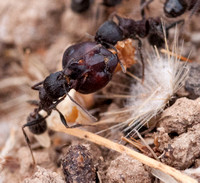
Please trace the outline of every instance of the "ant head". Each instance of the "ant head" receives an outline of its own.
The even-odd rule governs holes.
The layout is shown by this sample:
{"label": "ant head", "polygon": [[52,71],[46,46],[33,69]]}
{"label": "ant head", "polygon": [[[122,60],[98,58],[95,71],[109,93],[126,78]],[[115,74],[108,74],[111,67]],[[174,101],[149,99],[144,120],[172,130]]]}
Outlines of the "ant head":
{"label": "ant head", "polygon": [[37,113],[30,114],[27,119],[27,123],[35,121],[37,121],[37,124],[29,126],[28,127],[30,131],[34,134],[38,135],[44,133],[47,129],[47,123],[45,119],[38,113],[36,112]]}
{"label": "ant head", "polygon": [[187,7],[187,2],[186,4],[185,0],[167,0],[164,5],[164,12],[166,16],[171,18],[173,17],[177,17],[181,15],[186,11]]}
{"label": "ant head", "polygon": [[45,91],[48,96],[49,97],[55,100],[56,100],[64,95],[68,92],[69,92],[70,88],[65,77],[64,76],[63,72],[61,71],[58,72],[50,74],[48,77],[47,76],[43,83],[43,86]]}
{"label": "ant head", "polygon": [[99,28],[96,33],[95,37],[95,41],[102,44],[107,47],[110,47],[107,45],[112,44],[110,45],[115,45],[118,41],[122,40],[123,36],[123,32],[122,31],[117,24],[113,21],[107,21],[103,23]]}

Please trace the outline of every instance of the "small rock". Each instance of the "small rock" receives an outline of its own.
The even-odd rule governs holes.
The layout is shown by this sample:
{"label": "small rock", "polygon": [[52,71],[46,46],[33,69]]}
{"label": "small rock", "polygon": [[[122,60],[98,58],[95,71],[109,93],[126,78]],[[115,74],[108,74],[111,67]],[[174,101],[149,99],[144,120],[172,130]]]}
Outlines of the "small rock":
{"label": "small rock", "polygon": [[161,117],[159,121],[159,127],[163,127],[165,132],[169,134],[170,135],[169,133],[176,135],[181,134],[187,131],[188,128],[195,124],[196,124],[200,123],[200,98],[196,99],[197,100],[192,100],[185,98],[180,98],[170,107],[165,110],[161,115]]}
{"label": "small rock", "polygon": [[108,183],[125,183],[123,182],[130,183],[149,183],[151,182],[151,178],[150,175],[145,169],[142,163],[126,155],[120,155],[119,157],[111,162],[110,166],[107,171],[107,175]]}
{"label": "small rock", "polygon": [[182,134],[179,136],[173,139],[171,142],[167,143],[168,144],[168,148],[165,148],[164,151],[168,153],[161,158],[161,161],[165,163],[178,169],[185,169],[190,167],[195,161],[195,159],[200,157],[200,124],[197,124],[186,133]]}

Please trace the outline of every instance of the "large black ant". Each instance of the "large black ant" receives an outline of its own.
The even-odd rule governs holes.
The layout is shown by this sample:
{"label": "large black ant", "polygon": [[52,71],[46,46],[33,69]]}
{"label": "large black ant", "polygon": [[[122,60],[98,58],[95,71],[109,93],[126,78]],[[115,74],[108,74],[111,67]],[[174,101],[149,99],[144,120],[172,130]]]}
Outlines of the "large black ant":
{"label": "large black ant", "polygon": [[[120,17],[121,16],[115,14],[113,17],[116,17],[118,21],[118,24],[114,21],[112,19],[105,22],[100,26],[96,33],[95,37],[95,41],[102,44],[107,47],[112,47],[119,41],[121,41],[125,39],[130,38],[138,41],[138,48],[141,61],[143,65],[143,79],[144,77],[144,65],[142,53],[141,51],[142,45],[140,38],[143,38],[148,37],[148,39],[149,43],[153,46],[157,46],[158,48],[164,46],[165,40],[164,36],[162,23],[160,18],[147,18],[149,19],[144,18],[141,20],[136,21],[130,18],[126,18]],[[181,20],[170,25],[165,28],[166,34],[168,34],[168,30],[172,27],[179,23],[184,22]]]}
{"label": "large black ant", "polygon": [[[136,21],[130,18],[126,18],[120,17],[121,16],[115,14],[113,17],[116,17],[118,21],[118,23],[117,23],[111,19],[103,23],[99,28],[96,33],[95,37],[95,41],[96,41],[108,47],[110,46],[108,45],[114,45],[119,41],[129,38],[133,39],[138,40],[138,45],[140,50],[142,44],[140,38],[143,38],[148,37],[148,39],[149,43],[153,46],[162,47],[164,44],[164,36],[162,23],[160,18],[149,18]],[[175,22],[165,28],[166,33],[168,33],[168,30],[172,27],[179,23],[183,22],[183,20],[182,20]]]}
{"label": "large black ant", "polygon": [[166,0],[164,4],[164,12],[166,16],[172,18],[172,17],[176,17],[180,16],[188,10],[189,12],[191,9],[191,13],[190,17],[191,16],[195,13],[200,10],[200,0]]}
{"label": "large black ant", "polygon": [[[64,115],[55,107],[67,96],[79,107],[87,113],[90,117],[94,119],[95,118],[91,115],[82,107],[68,94],[71,89],[74,89],[79,92],[84,94],[88,94],[96,91],[106,86],[111,79],[114,71],[118,63],[120,62],[116,54],[114,54],[102,45],[94,42],[85,42],[73,45],[66,49],[63,56],[62,62],[63,70],[53,73],[46,77],[44,81],[38,83],[31,87],[39,92],[39,101],[32,101],[31,103],[37,106],[32,113],[31,112],[27,119],[27,123],[22,126],[22,130],[24,134],[27,143],[31,152],[32,158],[35,165],[35,159],[34,159],[29,139],[24,129],[25,127],[29,127],[30,131],[36,134],[43,133],[46,129],[46,119],[51,113],[53,109],[58,112],[62,123],[68,128],[69,128],[66,121]],[[46,111],[46,116],[42,116],[38,113],[42,110]],[[77,127],[81,125],[75,125],[70,127]]]}

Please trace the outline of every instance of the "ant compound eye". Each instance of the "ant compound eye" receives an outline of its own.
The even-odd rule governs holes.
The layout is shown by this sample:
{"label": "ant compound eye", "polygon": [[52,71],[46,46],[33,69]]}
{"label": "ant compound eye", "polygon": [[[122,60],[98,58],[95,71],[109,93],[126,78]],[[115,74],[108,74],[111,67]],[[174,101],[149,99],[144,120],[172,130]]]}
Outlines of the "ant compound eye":
{"label": "ant compound eye", "polygon": [[164,5],[164,11],[166,16],[169,17],[176,17],[181,15],[186,11],[187,5],[185,1],[183,0],[167,0]]}
{"label": "ant compound eye", "polygon": [[58,99],[58,98],[63,96],[65,93],[69,91],[69,87],[65,78],[63,76],[62,78],[62,73],[60,72],[55,72],[57,73],[53,73],[48,76],[44,81],[43,85],[46,92],[52,99]]}
{"label": "ant compound eye", "polygon": [[90,6],[90,0],[71,0],[71,9],[75,12],[80,13],[88,10]]}
{"label": "ant compound eye", "polygon": [[123,39],[123,33],[122,31],[116,23],[112,21],[107,21],[103,23],[99,28],[96,33],[95,37],[95,41],[100,43],[106,46],[109,46],[105,44],[107,43],[113,45],[114,45],[119,41]]}
{"label": "ant compound eye", "polygon": [[28,127],[31,133],[32,132],[34,134],[38,135],[44,133],[47,129],[47,124],[45,119],[44,121],[44,118],[39,114],[35,114],[37,115],[29,115],[27,119],[27,122],[30,122],[34,120],[37,120],[38,122],[37,124],[29,126]]}

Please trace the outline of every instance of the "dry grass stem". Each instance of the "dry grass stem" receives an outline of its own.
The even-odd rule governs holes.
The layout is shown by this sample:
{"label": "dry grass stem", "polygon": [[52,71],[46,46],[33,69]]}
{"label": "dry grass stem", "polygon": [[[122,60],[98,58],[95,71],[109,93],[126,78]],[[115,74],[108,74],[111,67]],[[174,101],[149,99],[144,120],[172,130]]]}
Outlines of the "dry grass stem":
{"label": "dry grass stem", "polygon": [[177,180],[183,183],[196,183],[198,182],[194,179],[169,166],[155,160],[149,157],[135,151],[127,147],[117,143],[113,142],[110,140],[90,132],[75,128],[64,128],[64,127],[60,125],[56,125],[54,129],[55,130],[61,132],[67,133],[68,134],[79,138],[84,139],[97,144],[108,148],[116,151],[120,153],[124,153],[128,155],[146,165],[152,168],[158,169],[159,170],[171,176]]}

